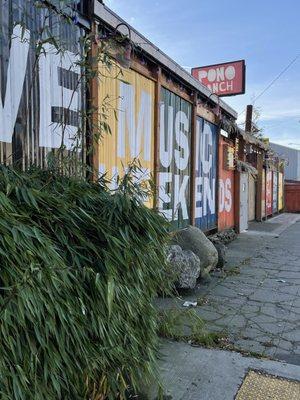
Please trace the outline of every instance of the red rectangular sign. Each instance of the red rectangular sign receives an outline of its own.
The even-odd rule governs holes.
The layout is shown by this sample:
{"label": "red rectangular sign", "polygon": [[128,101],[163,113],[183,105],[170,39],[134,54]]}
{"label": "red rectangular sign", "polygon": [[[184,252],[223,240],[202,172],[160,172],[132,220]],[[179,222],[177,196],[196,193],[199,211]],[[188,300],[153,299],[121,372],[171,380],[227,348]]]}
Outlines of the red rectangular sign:
{"label": "red rectangular sign", "polygon": [[192,75],[211,90],[215,94],[219,96],[227,96],[241,94],[245,93],[245,60],[240,60],[231,62],[219,64],[200,67],[194,68],[192,70]]}

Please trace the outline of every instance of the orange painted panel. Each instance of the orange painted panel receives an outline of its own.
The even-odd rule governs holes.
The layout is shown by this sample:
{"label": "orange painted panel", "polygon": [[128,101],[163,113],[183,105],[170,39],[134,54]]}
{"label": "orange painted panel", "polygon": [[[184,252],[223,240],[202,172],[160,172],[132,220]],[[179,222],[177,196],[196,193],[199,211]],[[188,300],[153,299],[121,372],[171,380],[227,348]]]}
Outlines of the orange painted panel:
{"label": "orange painted panel", "polygon": [[229,145],[231,147],[235,147],[230,144],[221,137],[220,136],[219,145],[219,205],[218,224],[218,228],[220,231],[234,227],[234,170],[227,170],[224,165],[225,162],[224,157],[224,148]]}

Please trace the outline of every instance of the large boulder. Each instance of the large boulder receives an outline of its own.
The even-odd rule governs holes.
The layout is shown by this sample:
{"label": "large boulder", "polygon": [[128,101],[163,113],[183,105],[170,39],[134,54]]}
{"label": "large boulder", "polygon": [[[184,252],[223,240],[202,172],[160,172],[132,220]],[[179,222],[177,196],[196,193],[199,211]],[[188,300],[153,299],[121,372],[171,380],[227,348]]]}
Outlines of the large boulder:
{"label": "large boulder", "polygon": [[184,251],[180,246],[176,245],[170,245],[167,250],[167,259],[170,264],[176,287],[182,289],[191,289],[195,288],[198,279],[200,275],[201,270],[199,257],[196,256],[193,252],[188,250]]}
{"label": "large boulder", "polygon": [[185,228],[180,230],[175,233],[173,239],[173,243],[179,246],[184,250],[188,250],[192,251],[195,255],[199,257],[201,265],[201,271],[206,274],[210,272],[211,269],[215,268],[218,262],[218,253],[215,247],[211,242],[199,228],[193,226],[189,226]]}

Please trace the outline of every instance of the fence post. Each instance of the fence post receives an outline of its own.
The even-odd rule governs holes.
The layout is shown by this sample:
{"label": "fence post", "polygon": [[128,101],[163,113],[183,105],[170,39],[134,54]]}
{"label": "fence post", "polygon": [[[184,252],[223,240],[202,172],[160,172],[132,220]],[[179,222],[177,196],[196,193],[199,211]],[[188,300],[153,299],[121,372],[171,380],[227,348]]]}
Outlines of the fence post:
{"label": "fence post", "polygon": [[190,223],[191,225],[195,225],[195,179],[196,177],[195,172],[196,164],[195,166],[196,153],[197,149],[196,148],[196,140],[197,118],[197,93],[194,93],[193,96],[192,117],[191,134],[191,167],[190,180],[191,178],[190,185]]}
{"label": "fence post", "polygon": [[153,202],[153,207],[158,210],[159,200],[159,178],[160,158],[159,151],[160,129],[160,113],[161,91],[161,82],[162,76],[161,71],[161,67],[158,67],[157,70],[156,80],[155,93],[155,101],[154,124],[154,176],[155,192]]}

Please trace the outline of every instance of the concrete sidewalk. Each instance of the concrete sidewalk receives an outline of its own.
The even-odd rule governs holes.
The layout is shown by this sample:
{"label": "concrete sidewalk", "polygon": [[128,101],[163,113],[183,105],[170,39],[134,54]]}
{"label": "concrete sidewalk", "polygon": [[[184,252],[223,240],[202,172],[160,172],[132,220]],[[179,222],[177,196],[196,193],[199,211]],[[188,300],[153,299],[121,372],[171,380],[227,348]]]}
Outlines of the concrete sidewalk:
{"label": "concrete sidewalk", "polygon": [[[295,380],[300,380],[300,366],[277,362],[245,357],[238,353],[215,349],[195,348],[183,343],[170,342],[166,341],[162,347],[162,352],[165,356],[161,363],[161,375],[163,383],[166,389],[166,394],[171,396],[172,400],[233,400],[237,393],[246,375],[249,370],[257,370],[272,375]],[[261,400],[275,400],[271,398]]]}
{"label": "concrete sidewalk", "polygon": [[[163,309],[176,308],[181,310],[184,300],[197,300],[199,305],[194,309],[205,322],[209,332],[219,332],[227,336],[233,348],[243,352],[257,353],[261,356],[289,363],[290,365],[278,362],[247,358],[232,352],[192,347],[186,344],[171,342],[164,342],[163,352],[166,356],[165,361],[161,363],[162,377],[174,400],[185,399],[213,399],[233,399],[242,379],[249,368],[264,369],[275,368],[276,374],[300,380],[300,287],[300,215],[290,214],[282,214],[266,222],[260,223],[251,223],[248,231],[242,234],[228,246],[227,263],[224,271],[213,273],[209,281],[203,282],[193,291],[179,299],[159,299],[158,306]],[[225,397],[224,387],[227,391]]]}

